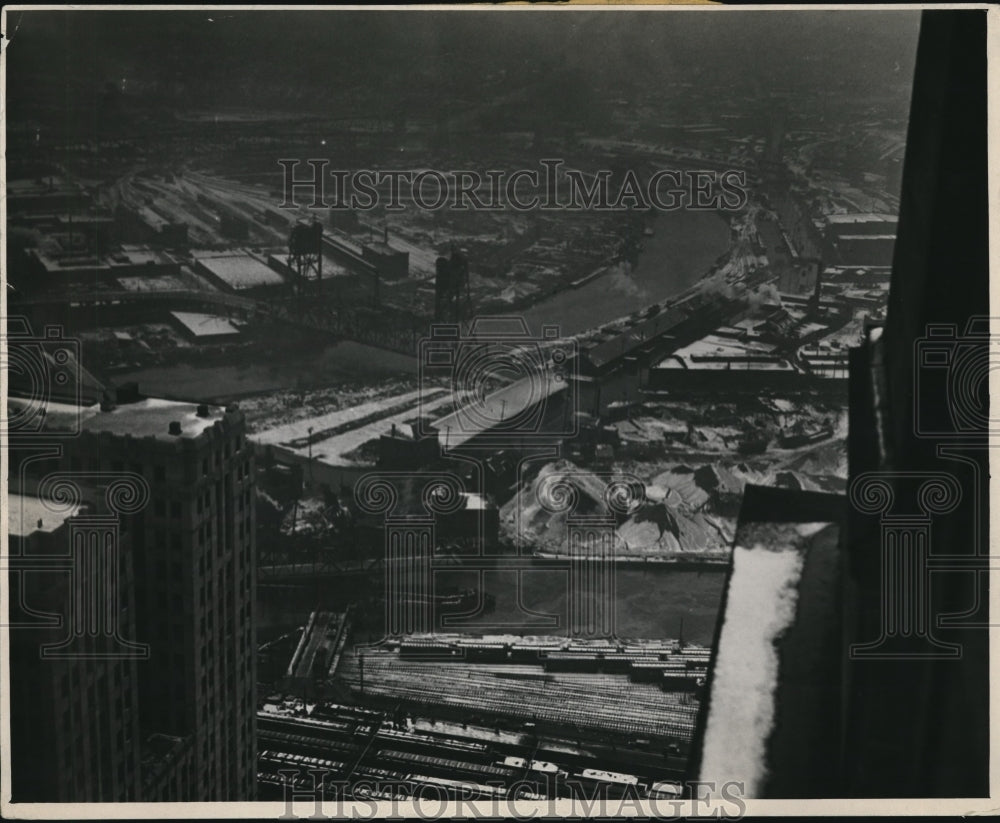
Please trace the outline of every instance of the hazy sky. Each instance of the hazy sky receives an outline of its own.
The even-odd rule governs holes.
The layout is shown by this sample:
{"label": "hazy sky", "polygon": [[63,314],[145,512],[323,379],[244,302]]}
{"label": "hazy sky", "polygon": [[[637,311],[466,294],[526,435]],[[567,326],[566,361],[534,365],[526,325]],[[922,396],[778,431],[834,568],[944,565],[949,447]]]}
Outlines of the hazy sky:
{"label": "hazy sky", "polygon": [[570,70],[594,83],[659,83],[692,75],[707,82],[758,83],[769,89],[812,84],[818,91],[847,86],[859,93],[879,88],[888,78],[911,75],[919,23],[918,11],[671,11],[415,11],[241,12],[221,8],[213,11],[93,12],[16,12],[9,15],[8,90],[13,111],[27,102],[91,94],[125,77],[132,88],[169,94],[173,100],[223,104],[239,89],[259,88],[270,106],[282,88],[316,90],[321,97],[332,90],[369,84],[473,92],[480,77],[503,70],[513,79],[537,69]]}

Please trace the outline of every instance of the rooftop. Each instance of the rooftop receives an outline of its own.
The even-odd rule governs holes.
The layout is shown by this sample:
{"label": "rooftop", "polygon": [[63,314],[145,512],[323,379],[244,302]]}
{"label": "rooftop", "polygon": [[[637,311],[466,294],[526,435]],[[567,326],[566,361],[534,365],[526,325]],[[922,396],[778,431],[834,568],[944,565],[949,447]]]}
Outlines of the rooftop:
{"label": "rooftop", "polygon": [[278,286],[283,284],[284,280],[279,274],[257,258],[247,253],[235,251],[225,252],[194,252],[193,255],[199,264],[216,277],[235,290],[255,288],[265,286]]}
{"label": "rooftop", "polygon": [[311,455],[317,462],[338,466],[352,465],[353,461],[345,456],[370,440],[374,440],[390,432],[393,425],[409,428],[413,420],[422,414],[428,414],[442,409],[451,402],[451,395],[443,391],[426,391],[414,390],[386,399],[374,401],[281,425],[251,435],[251,439],[261,443],[282,446],[304,457],[310,453],[309,440],[313,441]]}
{"label": "rooftop", "polygon": [[502,421],[515,419],[519,415],[533,405],[545,402],[548,398],[566,387],[566,382],[547,370],[539,377],[527,377],[510,384],[477,401],[468,402],[455,392],[446,399],[453,412],[435,421],[433,425],[443,435],[446,448],[458,447],[480,435],[488,435],[493,431],[504,432]]}
{"label": "rooftop", "polygon": [[[155,398],[148,398],[134,403],[123,404],[109,411],[102,411],[99,405],[84,407],[69,404],[49,403],[46,407],[45,425],[47,429],[55,431],[75,429],[78,420],[80,431],[97,432],[107,431],[115,434],[142,437],[152,436],[164,439],[194,439],[224,417],[224,408],[209,405],[207,417],[197,416],[198,404]],[[175,421],[181,423],[181,435],[169,435],[169,425]],[[22,404],[31,405],[32,401],[10,397],[8,404],[16,407]]]}
{"label": "rooftop", "polygon": [[132,269],[143,265],[152,267],[165,266],[173,267],[177,265],[175,261],[163,252],[140,246],[123,247],[118,251],[99,256],[83,252],[66,252],[50,244],[34,251],[35,257],[47,272],[71,272],[75,270],[91,270],[97,268],[108,271]]}
{"label": "rooftop", "polygon": [[895,223],[899,220],[895,215],[876,213],[845,213],[826,215],[826,222],[833,224],[846,224],[867,223],[880,222]]}
{"label": "rooftop", "polygon": [[171,315],[188,331],[196,337],[211,337],[227,335],[234,336],[239,334],[239,330],[225,317],[201,313],[172,311]]}
{"label": "rooftop", "polygon": [[827,643],[839,637],[839,620],[831,593],[837,586],[839,524],[846,504],[843,496],[748,485],[743,500],[710,677],[709,693],[703,707],[705,724],[700,746],[699,780],[720,778],[744,781],[747,797],[769,796],[767,786],[774,778],[775,758],[787,757],[789,742],[809,740],[798,754],[798,761],[818,758],[824,764],[829,758],[827,728],[831,714],[819,708],[832,706],[840,692],[830,671]]}
{"label": "rooftop", "polygon": [[749,340],[743,341],[710,333],[705,337],[678,350],[658,364],[659,368],[778,370],[788,371],[793,368],[785,359],[774,354],[774,345]]}
{"label": "rooftop", "polygon": [[60,527],[67,519],[76,515],[80,510],[80,505],[65,506],[33,496],[28,496],[10,492],[7,496],[9,534],[18,537],[25,537],[37,532],[51,533]]}
{"label": "rooftop", "polygon": [[404,254],[409,254],[404,250],[396,249],[389,244],[382,241],[375,241],[364,243],[362,249],[381,255],[392,256]]}
{"label": "rooftop", "polygon": [[[208,406],[208,416],[201,417],[197,415],[198,405],[156,398],[148,398],[138,402],[121,405],[110,411],[101,411],[99,406],[91,407],[81,423],[81,430],[95,432],[108,431],[113,433],[141,437],[177,438],[194,439],[224,417],[224,407]],[[175,421],[181,423],[181,435],[168,434],[170,424]]]}

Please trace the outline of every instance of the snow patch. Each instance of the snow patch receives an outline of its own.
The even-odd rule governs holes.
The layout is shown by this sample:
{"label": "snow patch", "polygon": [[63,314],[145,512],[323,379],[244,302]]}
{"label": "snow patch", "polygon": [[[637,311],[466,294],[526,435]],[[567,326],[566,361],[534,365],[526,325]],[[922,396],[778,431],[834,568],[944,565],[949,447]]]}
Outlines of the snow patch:
{"label": "snow patch", "polygon": [[766,775],[766,747],[773,726],[779,663],[775,644],[794,619],[798,585],[804,558],[794,549],[775,551],[760,547],[750,550],[736,546],[733,552],[733,571],[729,586],[725,617],[715,665],[701,771],[701,780],[717,780],[720,787],[726,781],[745,781],[745,797],[758,797]]}

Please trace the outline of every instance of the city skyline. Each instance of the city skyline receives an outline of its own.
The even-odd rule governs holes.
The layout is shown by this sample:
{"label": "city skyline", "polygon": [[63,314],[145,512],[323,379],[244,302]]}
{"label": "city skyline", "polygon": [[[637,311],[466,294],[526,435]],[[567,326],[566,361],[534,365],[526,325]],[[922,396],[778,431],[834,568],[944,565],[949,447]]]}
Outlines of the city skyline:
{"label": "city skyline", "polygon": [[[680,803],[741,817],[757,800],[982,797],[988,793],[989,390],[985,10],[296,10],[44,10],[6,9],[4,461],[8,477],[9,773],[3,775],[7,811],[23,803],[262,802],[279,811],[458,802],[566,810],[596,802],[613,817],[636,803],[656,816],[677,816]],[[946,289],[940,270],[961,263]]]}

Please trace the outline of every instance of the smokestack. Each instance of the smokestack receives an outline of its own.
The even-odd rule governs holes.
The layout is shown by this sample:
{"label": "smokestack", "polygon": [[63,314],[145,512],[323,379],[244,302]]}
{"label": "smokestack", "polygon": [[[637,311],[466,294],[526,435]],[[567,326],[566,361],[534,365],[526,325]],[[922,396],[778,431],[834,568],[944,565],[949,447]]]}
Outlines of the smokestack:
{"label": "smokestack", "polygon": [[181,424],[179,421],[172,421],[169,425],[169,434],[177,436],[182,433]]}
{"label": "smokestack", "polygon": [[199,418],[206,418],[209,416],[209,412],[207,404],[198,404],[196,413]]}

